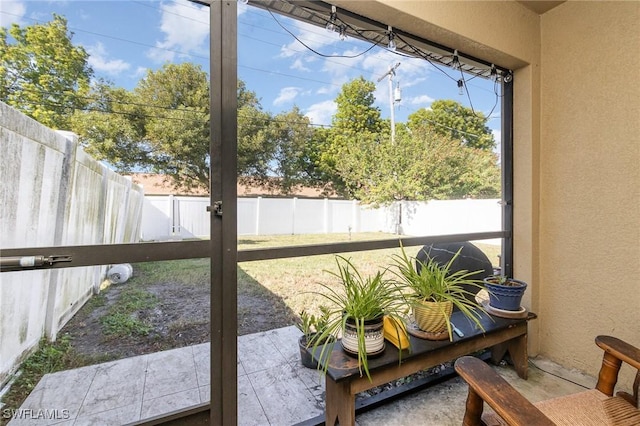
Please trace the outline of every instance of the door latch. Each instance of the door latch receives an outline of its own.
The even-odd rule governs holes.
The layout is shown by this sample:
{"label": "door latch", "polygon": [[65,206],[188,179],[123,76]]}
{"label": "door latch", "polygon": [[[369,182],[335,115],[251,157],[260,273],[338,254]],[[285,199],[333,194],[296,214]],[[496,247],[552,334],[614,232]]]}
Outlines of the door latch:
{"label": "door latch", "polygon": [[222,205],[222,201],[216,201],[213,206],[207,206],[207,211],[211,212],[212,210],[216,216],[222,217],[223,213]]}
{"label": "door latch", "polygon": [[22,256],[0,257],[0,268],[5,269],[32,268],[46,266],[51,266],[55,263],[64,262],[72,262],[72,256],[66,255],[49,255],[51,256],[38,255],[34,256]]}

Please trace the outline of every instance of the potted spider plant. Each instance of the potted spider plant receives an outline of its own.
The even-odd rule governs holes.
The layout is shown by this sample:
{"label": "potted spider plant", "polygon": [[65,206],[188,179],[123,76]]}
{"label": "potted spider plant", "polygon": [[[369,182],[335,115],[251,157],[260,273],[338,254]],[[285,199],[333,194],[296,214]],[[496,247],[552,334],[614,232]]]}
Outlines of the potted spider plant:
{"label": "potted spider plant", "polygon": [[502,275],[495,275],[484,278],[484,283],[489,294],[489,306],[493,308],[505,311],[517,311],[521,310],[521,301],[527,286],[526,282]]}
{"label": "potted spider plant", "polygon": [[[318,342],[324,337],[329,335],[342,336],[340,341],[343,351],[357,358],[361,376],[364,372],[371,381],[368,365],[368,358],[382,353],[385,348],[383,324],[385,315],[400,322],[408,310],[398,289],[393,282],[385,278],[384,272],[378,271],[373,275],[363,276],[357,269],[350,260],[340,256],[336,256],[338,272],[327,271],[338,279],[341,287],[337,289],[325,284],[319,284],[324,288],[323,292],[315,293],[329,301],[330,305],[330,318],[324,332],[318,336]],[[320,358],[323,359],[325,351],[332,350],[332,345],[324,345]],[[324,363],[324,372],[328,366],[328,363]]]}
{"label": "potted spider plant", "polygon": [[302,365],[308,368],[317,368],[318,364],[311,354],[306,350],[313,345],[319,345],[328,343],[336,338],[331,334],[323,336],[323,332],[326,330],[330,316],[330,312],[327,306],[323,305],[319,307],[320,313],[316,315],[304,310],[299,313],[299,320],[296,324],[302,333],[298,341]]}
{"label": "potted spider plant", "polygon": [[450,319],[454,306],[481,329],[484,330],[479,319],[484,309],[475,299],[470,289],[476,288],[483,289],[482,281],[471,278],[479,271],[452,270],[451,265],[460,253],[461,249],[447,262],[442,264],[430,257],[423,261],[416,258],[408,256],[401,243],[401,254],[392,256],[393,262],[391,269],[397,280],[397,284],[402,288],[406,301],[411,308],[414,320],[420,330],[426,332],[426,338],[437,340],[449,338],[453,340],[452,327]]}

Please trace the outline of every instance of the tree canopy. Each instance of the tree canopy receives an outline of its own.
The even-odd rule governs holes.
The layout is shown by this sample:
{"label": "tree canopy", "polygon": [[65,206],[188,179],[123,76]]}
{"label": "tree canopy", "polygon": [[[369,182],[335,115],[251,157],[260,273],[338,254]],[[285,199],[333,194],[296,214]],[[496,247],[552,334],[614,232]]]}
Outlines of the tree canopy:
{"label": "tree canopy", "polygon": [[209,76],[198,66],[191,63],[167,64],[157,71],[148,71],[146,77],[140,80],[133,92],[135,103],[141,106],[144,116],[144,138],[141,142],[147,151],[147,164],[156,172],[161,172],[172,178],[173,182],[187,189],[209,187]]}
{"label": "tree canopy", "polygon": [[[423,115],[422,110],[409,116],[414,119],[408,126],[398,125],[395,143],[390,140],[389,128],[380,117],[379,110],[373,106],[375,85],[361,78],[345,84],[337,99],[338,108],[329,137],[331,138],[322,154],[324,168],[329,170],[333,182],[339,182],[338,191],[370,204],[388,203],[399,200],[423,200],[468,197],[487,197],[499,195],[500,177],[495,154],[487,149],[491,144],[481,147],[474,143],[461,143],[460,139],[425,120],[419,121]],[[435,101],[433,107],[437,113],[437,117],[446,119],[446,123],[462,126],[455,118],[447,116],[466,109],[453,101]],[[494,141],[490,131],[486,129],[487,140]]]}
{"label": "tree canopy", "polygon": [[91,87],[84,110],[76,110],[69,120],[69,128],[79,135],[80,142],[86,152],[99,160],[103,160],[111,164],[120,172],[129,172],[143,165],[148,164],[148,150],[140,142],[144,136],[144,112],[141,106],[136,104],[134,95],[125,89],[112,87],[108,82],[98,81]]}
{"label": "tree canopy", "polygon": [[376,205],[401,200],[413,200],[424,201],[432,199],[444,199],[474,197],[480,198],[496,196],[499,192],[500,176],[494,153],[475,148],[463,146],[456,140],[452,140],[441,135],[427,131],[411,134],[406,132],[398,133],[393,144],[388,138],[379,139],[370,134],[364,134],[355,138],[349,148],[345,150],[336,163],[336,169],[352,195],[363,202]]}
{"label": "tree canopy", "polygon": [[[264,110],[257,95],[240,79],[237,84],[238,123],[238,181],[261,184],[288,194],[298,185],[313,186],[372,204],[388,203],[398,200],[423,200],[468,197],[494,197],[500,193],[500,171],[493,149],[495,142],[484,115],[451,100],[435,100],[429,109],[421,109],[410,115],[407,123],[397,123],[395,142],[390,141],[390,126],[374,103],[375,83],[359,77],[343,85],[335,100],[337,109],[329,128],[314,128],[298,106],[274,115]],[[90,83],[92,71],[88,64],[88,55],[82,47],[74,46],[64,18],[55,15],[51,22],[21,28],[14,24],[10,30],[0,29],[0,99],[50,127],[70,129],[78,133],[85,150],[96,158],[107,162],[121,172],[146,171],[164,174],[173,186],[185,189],[208,189],[211,164],[209,150],[210,129],[209,76],[200,67],[192,63],[166,64],[157,70],[150,70],[131,92],[100,79]],[[7,42],[8,33],[16,40],[12,45]]]}
{"label": "tree canopy", "polygon": [[481,112],[474,111],[453,100],[438,100],[433,101],[429,109],[423,108],[408,116],[408,127],[413,131],[417,131],[421,129],[427,129],[437,134],[461,141],[465,146],[489,150],[495,148],[495,141],[491,130],[487,125],[488,118]]}
{"label": "tree canopy", "polygon": [[375,83],[360,77],[343,85],[341,90],[336,99],[337,110],[332,119],[332,126],[322,146],[320,146],[321,152],[319,159],[319,165],[326,178],[330,180],[334,189],[339,193],[348,196],[355,196],[355,190],[357,183],[345,181],[344,177],[348,175],[340,171],[339,163],[343,162],[346,156],[353,152],[352,146],[359,143],[360,139],[377,139],[385,127],[381,118],[380,109],[374,106],[375,99],[374,95]]}
{"label": "tree canopy", "polygon": [[[54,14],[51,22],[23,27],[13,24],[10,29],[0,28],[0,100],[51,128],[64,129],[68,128],[68,119],[74,111],[85,107],[89,84],[93,72],[88,63],[88,53],[80,46],[73,45],[72,40],[73,33],[68,31],[67,21],[64,17]],[[15,43],[7,43],[8,34],[14,39]]]}

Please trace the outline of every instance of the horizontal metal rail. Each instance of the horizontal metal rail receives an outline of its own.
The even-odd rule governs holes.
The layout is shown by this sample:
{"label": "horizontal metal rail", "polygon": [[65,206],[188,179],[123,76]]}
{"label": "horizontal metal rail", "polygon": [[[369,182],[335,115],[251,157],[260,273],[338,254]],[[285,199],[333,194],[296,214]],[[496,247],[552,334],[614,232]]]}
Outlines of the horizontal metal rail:
{"label": "horizontal metal rail", "polygon": [[[156,261],[202,258],[210,258],[211,240],[198,240],[196,241],[152,242],[125,244],[43,247],[2,249],[2,258],[11,259],[34,257],[34,253],[47,257],[63,256],[72,260],[63,262],[45,263],[41,265],[23,266],[14,262],[2,262],[0,272],[35,269],[48,269]],[[510,233],[506,231],[415,237],[399,237],[395,239],[388,239],[321,244],[239,250],[237,254],[237,262],[298,257],[393,248],[398,247],[401,242],[406,247],[436,243],[503,238],[508,237]]]}
{"label": "horizontal metal rail", "polygon": [[399,247],[400,243],[406,247],[430,244],[435,243],[445,243],[463,241],[502,238],[506,237],[509,233],[502,231],[466,234],[456,234],[436,236],[410,237],[402,237],[400,236],[396,239],[390,239],[348,242],[325,244],[293,246],[259,249],[252,249],[242,250],[238,252],[238,262],[272,259],[286,258],[338,253],[364,251],[393,248]]}
{"label": "horizontal metal rail", "polygon": [[[195,241],[155,242],[120,244],[40,247],[11,249],[2,249],[1,257],[27,257],[41,254],[45,256],[54,255],[63,255],[71,258],[71,262],[46,264],[41,268],[52,269],[58,268],[103,265],[109,265],[113,264],[197,258],[205,258],[210,256],[210,240],[199,240]],[[17,270],[15,268],[7,268],[3,265],[1,271]],[[18,268],[18,270],[34,269],[36,268]]]}

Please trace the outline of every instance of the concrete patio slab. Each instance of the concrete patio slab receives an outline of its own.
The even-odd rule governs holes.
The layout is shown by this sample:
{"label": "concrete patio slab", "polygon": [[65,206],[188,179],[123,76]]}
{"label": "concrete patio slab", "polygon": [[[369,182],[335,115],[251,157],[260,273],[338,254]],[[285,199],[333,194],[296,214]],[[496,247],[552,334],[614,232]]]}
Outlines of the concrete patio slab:
{"label": "concrete patio slab", "polygon": [[[9,426],[36,425],[122,425],[161,415],[210,401],[210,365],[209,344],[201,344],[45,375],[17,412],[23,416],[10,421]],[[316,371],[305,368],[300,364],[297,341],[301,331],[292,326],[271,331],[238,337],[238,425],[243,426],[294,425],[324,415],[324,378]],[[467,389],[466,384],[458,377],[357,415],[356,421],[359,426],[394,426],[420,424],[443,426],[461,424]],[[528,381],[520,380],[513,369],[506,367],[496,367],[499,373],[534,402],[551,397],[578,392],[583,387],[531,367]],[[537,366],[587,387],[595,385],[595,378],[566,370],[545,360],[535,360]]]}

